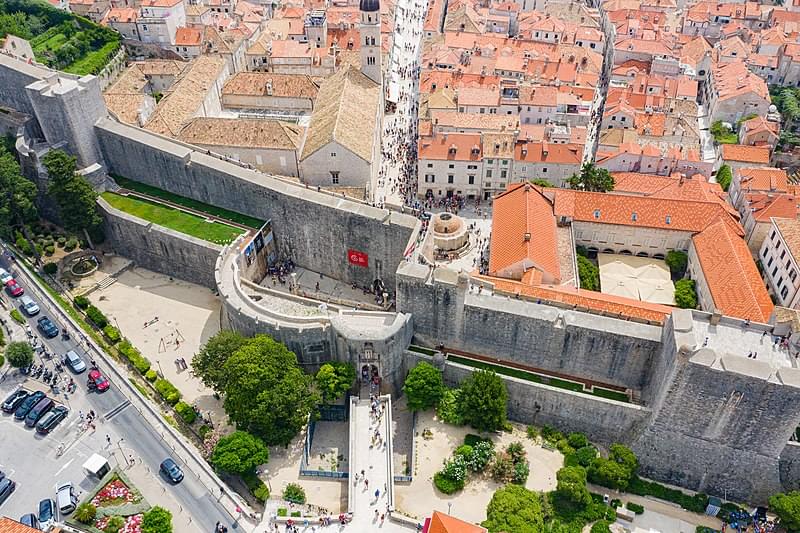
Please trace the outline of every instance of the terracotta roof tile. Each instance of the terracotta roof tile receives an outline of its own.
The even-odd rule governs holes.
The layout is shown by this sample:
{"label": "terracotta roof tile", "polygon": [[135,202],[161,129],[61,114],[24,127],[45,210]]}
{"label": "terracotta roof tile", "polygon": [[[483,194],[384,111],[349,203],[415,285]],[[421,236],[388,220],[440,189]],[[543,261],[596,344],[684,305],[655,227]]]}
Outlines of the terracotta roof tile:
{"label": "terracotta roof tile", "polygon": [[487,529],[474,525],[438,511],[434,511],[428,528],[427,533],[485,533]]}
{"label": "terracotta roof tile", "polygon": [[722,144],[722,159],[725,161],[733,161],[751,163],[765,165],[769,165],[770,155],[770,148],[761,146],[752,146],[736,144]]}
{"label": "terracotta roof tile", "polygon": [[785,170],[771,167],[749,167],[737,169],[736,174],[740,181],[740,188],[745,191],[783,192],[787,191],[788,176]]}
{"label": "terracotta roof tile", "polygon": [[260,72],[239,72],[230,78],[222,88],[222,95],[267,96],[267,84],[271,85],[273,97],[315,98],[318,93],[319,87],[310,76],[298,74],[280,74]]}
{"label": "terracotta roof tile", "polygon": [[0,533],[39,533],[39,530],[24,525],[9,518],[5,517],[0,517]]}
{"label": "terracotta roof tile", "polygon": [[469,134],[452,133],[448,134],[439,134],[430,138],[420,139],[419,144],[419,159],[465,161],[480,161],[482,154],[482,143],[480,134]]}

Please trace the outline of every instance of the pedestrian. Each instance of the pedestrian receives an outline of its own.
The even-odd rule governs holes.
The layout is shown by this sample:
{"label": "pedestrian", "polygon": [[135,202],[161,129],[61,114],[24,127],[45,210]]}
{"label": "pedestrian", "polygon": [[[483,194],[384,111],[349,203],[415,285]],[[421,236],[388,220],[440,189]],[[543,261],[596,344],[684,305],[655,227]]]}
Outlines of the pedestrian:
{"label": "pedestrian", "polygon": [[376,489],[375,494],[374,492],[376,500],[379,498],[380,494],[380,490],[378,489]]}
{"label": "pedestrian", "polygon": [[364,482],[365,484],[365,489],[369,488],[368,487],[368,479],[365,478]]}
{"label": "pedestrian", "polygon": [[111,443],[111,439],[110,435],[107,434],[106,437],[107,443],[110,447]]}
{"label": "pedestrian", "polygon": [[129,455],[129,464],[132,466],[136,465],[135,464],[135,460],[133,454]]}
{"label": "pedestrian", "polygon": [[81,421],[84,421],[85,417],[85,416],[82,410],[79,410],[79,417]]}

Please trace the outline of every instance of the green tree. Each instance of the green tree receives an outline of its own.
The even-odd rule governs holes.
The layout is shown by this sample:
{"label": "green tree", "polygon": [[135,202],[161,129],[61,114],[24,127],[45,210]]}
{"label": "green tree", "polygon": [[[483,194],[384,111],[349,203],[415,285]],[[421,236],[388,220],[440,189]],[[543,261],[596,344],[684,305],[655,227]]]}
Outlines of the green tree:
{"label": "green tree", "polygon": [[351,388],[356,377],[356,373],[354,367],[348,363],[336,362],[330,362],[321,366],[315,377],[315,382],[317,389],[321,395],[323,403],[327,404],[332,403],[340,398]]}
{"label": "green tree", "polygon": [[793,532],[800,531],[800,491],[792,491],[788,493],[781,493],[773,495],[769,500],[769,507],[778,517],[781,525],[789,531]]}
{"label": "green tree", "polygon": [[519,485],[509,484],[495,492],[487,507],[486,513],[487,518],[481,525],[491,533],[539,533],[543,531],[544,525],[544,519],[540,499],[538,494]]}
{"label": "green tree", "polygon": [[577,258],[578,271],[581,289],[596,291],[600,291],[600,283],[599,268],[590,260],[582,255],[578,255]]}
{"label": "green tree", "polygon": [[142,533],[173,533],[172,516],[171,512],[164,508],[159,506],[156,506],[145,512],[142,518],[141,527]]}
{"label": "green tree", "polygon": [[222,330],[210,338],[203,347],[193,358],[191,364],[194,372],[203,382],[207,386],[218,392],[224,391],[227,376],[223,371],[224,365],[232,354],[247,343],[248,339],[236,332],[228,330]]}
{"label": "green tree", "polygon": [[585,163],[581,168],[580,172],[572,175],[567,182],[570,188],[580,190],[598,192],[608,192],[613,190],[615,185],[615,180],[607,170],[603,168],[597,167],[592,163]]}
{"label": "green tree", "polygon": [[257,466],[267,463],[269,459],[269,451],[261,439],[242,431],[237,431],[220,439],[213,450],[210,460],[211,464],[220,471],[240,475],[254,471]]}
{"label": "green tree", "polygon": [[85,178],[77,174],[76,158],[60,150],[51,150],[42,158],[42,162],[47,170],[50,181],[48,192],[55,201],[59,208],[61,222],[65,229],[75,232],[83,232],[87,240],[91,244],[90,233],[95,233],[100,229],[102,222],[96,203],[97,194]]}
{"label": "green tree", "polygon": [[8,238],[13,237],[12,229],[17,226],[22,232],[30,248],[38,260],[39,255],[26,226],[38,219],[38,213],[36,205],[37,189],[34,183],[22,176],[20,166],[12,154],[3,144],[0,148],[0,228],[4,228]]}
{"label": "green tree", "polygon": [[223,371],[226,376],[224,408],[238,429],[249,432],[261,438],[269,445],[278,444],[287,445],[304,425],[310,412],[318,402],[318,395],[311,389],[311,378],[300,369],[295,354],[284,345],[267,336],[259,335],[249,341],[230,356],[223,366]]}
{"label": "green tree", "polygon": [[717,182],[723,190],[727,192],[730,186],[732,179],[732,174],[730,166],[726,165],[722,165],[717,172],[716,177]]}
{"label": "green tree", "polygon": [[556,490],[557,496],[577,506],[583,506],[588,505],[591,501],[591,497],[586,486],[587,474],[586,469],[580,466],[566,466],[557,471],[557,486]]}
{"label": "green tree", "polygon": [[626,490],[632,476],[632,472],[623,465],[613,460],[597,457],[592,463],[588,470],[588,477],[591,482],[595,484],[619,490]]}
{"label": "green tree", "polygon": [[610,459],[621,465],[628,470],[631,476],[637,472],[638,468],[638,459],[632,450],[626,446],[618,443],[613,443],[609,450],[609,459]]}
{"label": "green tree", "polygon": [[20,342],[10,342],[6,348],[5,355],[10,365],[16,368],[21,368],[29,366],[33,363],[34,353],[32,348],[29,343],[20,341]]}
{"label": "green tree", "polygon": [[460,403],[464,422],[481,431],[495,431],[503,428],[507,422],[507,390],[501,378],[491,371],[485,370],[479,370],[472,373],[461,385],[461,394]]}
{"label": "green tree", "polygon": [[681,278],[685,273],[688,263],[688,256],[685,252],[678,250],[669,250],[666,256],[665,262],[669,268],[673,278]]}
{"label": "green tree", "polygon": [[695,281],[688,279],[681,279],[675,283],[675,289],[674,294],[676,303],[680,308],[689,309],[695,309],[697,306],[697,297]]}
{"label": "green tree", "polygon": [[413,411],[422,411],[428,409],[437,405],[441,399],[445,389],[442,377],[442,373],[439,369],[424,361],[419,363],[411,370],[406,378],[403,389],[407,399],[408,408]]}

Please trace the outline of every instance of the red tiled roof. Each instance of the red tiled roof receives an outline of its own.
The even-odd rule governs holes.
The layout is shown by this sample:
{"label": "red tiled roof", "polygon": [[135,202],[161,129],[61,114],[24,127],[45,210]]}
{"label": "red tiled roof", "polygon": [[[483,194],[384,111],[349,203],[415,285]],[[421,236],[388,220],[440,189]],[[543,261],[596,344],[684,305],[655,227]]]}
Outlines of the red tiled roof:
{"label": "red tiled roof", "polygon": [[516,143],[514,151],[514,160],[523,163],[548,162],[562,164],[572,164],[579,165],[582,158],[583,146],[576,144],[561,144],[549,143],[545,141],[537,142],[530,142],[525,141]]}
{"label": "red tiled roof", "polygon": [[725,161],[735,161],[742,162],[765,165],[769,165],[770,155],[770,151],[769,147],[759,146],[754,146],[735,144],[722,144],[722,159]]}
{"label": "red tiled roof", "polygon": [[35,529],[24,525],[9,518],[5,517],[0,517],[0,533],[40,533],[38,529]]}
{"label": "red tiled roof", "polygon": [[731,224],[724,220],[719,220],[691,238],[708,288],[716,308],[726,315],[764,323],[768,321],[774,306],[769,296],[747,245]]}
{"label": "red tiled roof", "polygon": [[474,525],[438,511],[434,511],[428,528],[427,533],[484,533],[488,530],[479,526]]}
{"label": "red tiled roof", "polygon": [[481,159],[482,150],[481,136],[478,134],[440,134],[430,138],[420,139],[419,144],[419,159],[478,161]]}
{"label": "red tiled roof", "polygon": [[769,218],[787,218],[796,219],[800,213],[800,207],[798,204],[798,198],[793,194],[784,193],[786,194],[760,193],[755,193],[745,194],[745,200],[748,208],[751,212],[754,219],[761,222],[769,222]]}
{"label": "red tiled roof", "polygon": [[201,31],[199,29],[186,27],[179,27],[176,32],[175,41],[176,46],[199,46],[202,39]]}
{"label": "red tiled roof", "polygon": [[740,181],[740,188],[745,191],[759,191],[786,192],[788,179],[787,174],[785,170],[771,167],[748,167],[739,169],[736,172]]}

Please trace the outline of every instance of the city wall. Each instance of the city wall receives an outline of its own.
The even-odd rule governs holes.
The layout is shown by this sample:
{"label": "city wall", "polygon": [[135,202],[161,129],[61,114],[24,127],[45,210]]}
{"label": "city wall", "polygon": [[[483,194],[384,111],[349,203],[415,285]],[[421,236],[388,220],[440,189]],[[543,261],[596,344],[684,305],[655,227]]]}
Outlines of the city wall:
{"label": "city wall", "polygon": [[[194,148],[107,118],[100,120],[95,129],[110,172],[181,195],[265,220],[271,220],[279,253],[284,257],[290,257],[299,265],[345,282],[366,287],[380,278],[388,288],[395,286],[395,272],[409,244],[419,231],[419,222],[412,216],[380,209],[328,193],[305,188],[216,158]],[[352,250],[367,254],[367,267],[351,262],[347,253]]]}
{"label": "city wall", "polygon": [[223,247],[151,223],[113,208],[104,199],[98,198],[98,205],[104,219],[104,229],[107,241],[115,252],[134,261],[138,266],[205,286],[214,289],[214,265]]}

